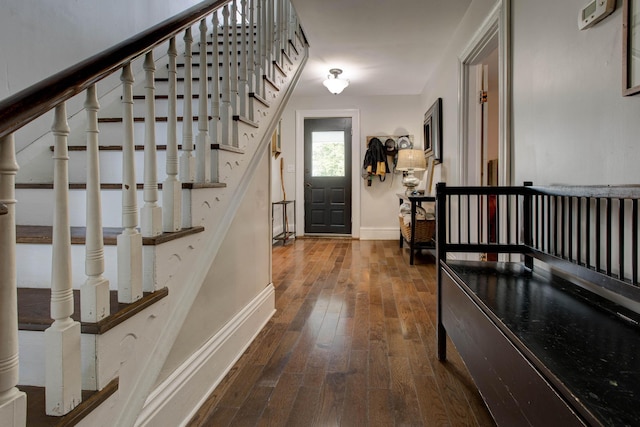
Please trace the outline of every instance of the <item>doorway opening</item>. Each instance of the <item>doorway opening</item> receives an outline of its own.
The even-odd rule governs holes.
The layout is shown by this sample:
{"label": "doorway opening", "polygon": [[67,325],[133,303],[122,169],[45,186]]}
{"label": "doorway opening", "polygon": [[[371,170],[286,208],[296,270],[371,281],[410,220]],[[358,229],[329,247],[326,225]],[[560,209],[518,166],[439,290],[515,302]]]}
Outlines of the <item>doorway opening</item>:
{"label": "doorway opening", "polygon": [[[510,71],[509,32],[510,0],[503,0],[498,2],[460,57],[460,61],[459,148],[459,161],[458,168],[460,185],[481,186],[512,185],[510,124],[511,120],[510,87]],[[503,214],[503,208],[496,199],[488,198],[480,201],[477,206],[478,214],[485,219],[479,223],[485,225],[485,230],[473,230],[478,236],[486,236],[488,243],[496,243],[496,238],[500,231],[496,229],[495,217]],[[491,260],[498,260],[497,254],[484,254],[480,259]]]}

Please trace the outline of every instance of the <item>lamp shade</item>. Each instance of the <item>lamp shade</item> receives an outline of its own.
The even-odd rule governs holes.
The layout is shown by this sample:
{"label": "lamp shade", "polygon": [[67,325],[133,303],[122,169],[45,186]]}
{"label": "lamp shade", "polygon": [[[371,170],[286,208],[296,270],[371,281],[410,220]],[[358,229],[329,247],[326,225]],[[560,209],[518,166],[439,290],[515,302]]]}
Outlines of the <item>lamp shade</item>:
{"label": "lamp shade", "polygon": [[339,69],[330,69],[330,74],[327,79],[322,83],[330,92],[334,94],[338,94],[342,92],[349,84],[349,80],[341,79],[340,80],[339,76],[343,71]]}
{"label": "lamp shade", "polygon": [[398,151],[398,159],[396,167],[396,170],[403,171],[422,171],[426,169],[426,161],[423,150],[418,149],[403,149]]}

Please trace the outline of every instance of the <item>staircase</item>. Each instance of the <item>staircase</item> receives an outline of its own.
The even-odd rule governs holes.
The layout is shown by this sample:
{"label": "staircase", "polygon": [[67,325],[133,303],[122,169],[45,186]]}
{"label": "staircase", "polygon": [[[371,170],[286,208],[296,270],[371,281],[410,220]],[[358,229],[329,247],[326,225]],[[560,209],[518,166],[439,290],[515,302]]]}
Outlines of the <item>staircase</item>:
{"label": "staircase", "polygon": [[[247,238],[235,220],[255,208],[252,219],[270,226],[270,195],[260,190],[268,174],[271,137],[306,62],[309,48],[292,5],[286,0],[207,0],[124,42],[0,102],[0,317],[0,426],[45,425],[137,425],[170,426],[182,424],[221,379],[273,313],[273,288],[268,267],[249,277],[237,240]],[[52,111],[52,129],[19,153],[15,152],[16,131],[36,123]],[[250,236],[245,256],[271,245],[270,234]],[[184,336],[185,324],[215,317],[208,330]],[[216,315],[206,317],[206,295],[218,296]],[[223,281],[216,274],[216,269],[226,275]]]}

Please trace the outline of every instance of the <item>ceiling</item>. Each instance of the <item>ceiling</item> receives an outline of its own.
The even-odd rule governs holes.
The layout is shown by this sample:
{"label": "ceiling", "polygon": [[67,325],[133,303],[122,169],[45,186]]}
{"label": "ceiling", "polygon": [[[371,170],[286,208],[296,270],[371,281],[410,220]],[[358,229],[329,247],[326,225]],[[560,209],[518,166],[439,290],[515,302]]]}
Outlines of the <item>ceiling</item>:
{"label": "ceiling", "polygon": [[350,80],[350,85],[342,94],[354,96],[393,95],[419,95],[472,0],[292,0],[310,46],[310,57],[295,92],[296,96],[314,96],[330,94],[322,84],[332,67],[343,69],[342,77]]}

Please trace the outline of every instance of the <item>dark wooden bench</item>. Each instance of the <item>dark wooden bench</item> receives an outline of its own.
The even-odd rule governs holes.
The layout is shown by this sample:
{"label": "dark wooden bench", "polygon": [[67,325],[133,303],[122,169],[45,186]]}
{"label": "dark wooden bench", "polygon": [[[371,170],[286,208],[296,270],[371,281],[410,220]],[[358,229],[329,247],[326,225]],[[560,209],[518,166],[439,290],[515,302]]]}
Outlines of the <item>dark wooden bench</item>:
{"label": "dark wooden bench", "polygon": [[[640,288],[638,284],[638,211],[639,187],[451,187],[439,183],[437,190],[438,359],[445,362],[447,335],[462,357],[497,424],[507,426],[640,425]],[[494,261],[480,261],[481,257],[498,259]]]}

